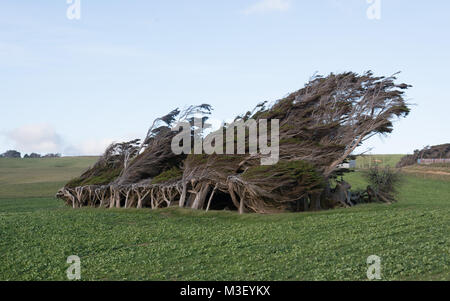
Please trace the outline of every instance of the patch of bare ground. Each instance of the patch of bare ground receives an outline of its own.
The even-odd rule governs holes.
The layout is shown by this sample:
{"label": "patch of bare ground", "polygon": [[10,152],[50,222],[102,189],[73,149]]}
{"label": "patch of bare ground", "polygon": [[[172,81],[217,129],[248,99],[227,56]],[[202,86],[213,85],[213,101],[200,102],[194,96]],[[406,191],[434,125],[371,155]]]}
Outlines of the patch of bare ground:
{"label": "patch of bare ground", "polygon": [[416,166],[405,167],[407,168],[402,168],[401,171],[407,173],[430,178],[446,180],[450,180],[450,168],[446,166],[436,166],[430,165],[424,166],[414,165]]}
{"label": "patch of bare ground", "polygon": [[402,171],[409,173],[420,173],[436,175],[445,175],[450,176],[450,173],[448,172],[441,171],[423,170],[411,170],[405,169]]}

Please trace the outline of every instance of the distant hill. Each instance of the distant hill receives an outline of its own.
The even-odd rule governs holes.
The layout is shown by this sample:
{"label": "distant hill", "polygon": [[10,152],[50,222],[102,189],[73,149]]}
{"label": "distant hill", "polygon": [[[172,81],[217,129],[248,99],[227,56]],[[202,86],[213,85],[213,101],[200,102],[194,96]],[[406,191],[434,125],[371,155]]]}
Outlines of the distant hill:
{"label": "distant hill", "polygon": [[445,144],[433,146],[428,146],[421,150],[415,150],[414,153],[415,154],[404,156],[397,165],[397,167],[403,167],[413,165],[417,163],[419,159],[450,159],[450,142],[449,144]]}

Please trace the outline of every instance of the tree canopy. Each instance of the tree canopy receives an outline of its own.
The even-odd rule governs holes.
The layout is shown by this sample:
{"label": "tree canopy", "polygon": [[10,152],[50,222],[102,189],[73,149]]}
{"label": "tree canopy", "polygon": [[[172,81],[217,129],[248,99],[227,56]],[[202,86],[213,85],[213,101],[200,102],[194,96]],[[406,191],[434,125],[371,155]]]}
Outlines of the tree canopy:
{"label": "tree canopy", "polygon": [[[261,166],[261,159],[268,156],[262,152],[249,155],[250,141],[246,131],[245,154],[174,154],[171,150],[171,141],[178,132],[172,130],[176,122],[185,121],[191,125],[191,140],[198,134],[193,117],[200,117],[205,123],[212,109],[209,105],[190,106],[184,110],[176,109],[153,122],[144,139],[111,145],[95,165],[78,178],[73,180],[58,192],[58,196],[73,206],[134,207],[147,207],[156,208],[175,205],[197,209],[214,209],[233,208],[242,212],[258,212],[263,213],[289,210],[296,211],[327,209],[338,205],[332,197],[334,191],[329,182],[340,173],[339,165],[350,157],[355,149],[372,136],[379,134],[385,135],[393,132],[393,122],[408,115],[410,110],[403,93],[411,86],[404,84],[397,84],[395,75],[388,77],[376,77],[371,71],[360,75],[352,72],[324,76],[315,76],[301,89],[270,105],[266,102],[258,104],[255,109],[237,117],[235,121],[279,121],[279,159],[277,165]],[[226,135],[223,131],[217,135]]]}

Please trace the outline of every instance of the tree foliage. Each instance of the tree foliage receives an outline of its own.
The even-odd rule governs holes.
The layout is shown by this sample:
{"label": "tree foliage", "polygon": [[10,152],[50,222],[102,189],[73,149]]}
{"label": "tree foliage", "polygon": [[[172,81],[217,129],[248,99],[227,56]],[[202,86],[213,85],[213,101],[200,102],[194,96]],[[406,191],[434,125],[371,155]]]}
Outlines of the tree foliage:
{"label": "tree foliage", "polygon": [[[394,121],[409,114],[409,107],[403,96],[409,85],[395,83],[397,77],[376,77],[371,71],[361,75],[351,72],[325,76],[315,76],[301,89],[270,105],[266,102],[259,103],[255,109],[237,117],[236,120],[246,121],[251,118],[257,121],[278,119],[280,126],[280,147],[279,162],[272,166],[260,166],[260,159],[267,155],[260,154],[256,155],[245,154],[239,155],[176,155],[171,150],[171,141],[177,133],[171,129],[178,121],[188,121],[191,126],[191,139],[195,138],[194,117],[200,116],[205,123],[212,108],[206,104],[188,107],[184,110],[175,109],[168,114],[155,120],[140,144],[138,140],[111,145],[96,165],[80,177],[84,181],[74,180],[61,190],[57,195],[74,206],[137,207],[147,207],[155,208],[175,205],[197,209],[209,209],[212,203],[228,204],[241,212],[273,212],[283,210],[318,210],[332,207],[336,204],[330,200],[334,190],[330,186],[330,179],[334,178],[341,172],[337,166],[349,158],[357,147],[374,135],[392,133]],[[111,170],[121,170],[108,184],[103,177],[101,183],[85,179],[94,179]],[[246,135],[246,147],[248,151],[249,141]],[[79,186],[81,182],[89,185]]]}
{"label": "tree foliage", "polygon": [[0,157],[5,158],[21,158],[21,153],[15,150],[9,150],[5,152],[6,153],[0,154]]}

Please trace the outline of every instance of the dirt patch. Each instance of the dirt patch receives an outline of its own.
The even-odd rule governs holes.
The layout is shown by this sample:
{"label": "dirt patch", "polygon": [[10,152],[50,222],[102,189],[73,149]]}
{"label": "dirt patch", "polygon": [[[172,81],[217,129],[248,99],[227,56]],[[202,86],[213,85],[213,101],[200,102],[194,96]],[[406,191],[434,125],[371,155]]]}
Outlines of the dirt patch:
{"label": "dirt patch", "polygon": [[404,169],[402,170],[403,172],[412,173],[428,174],[433,175],[439,175],[450,176],[450,172],[439,171],[421,170],[412,170]]}

